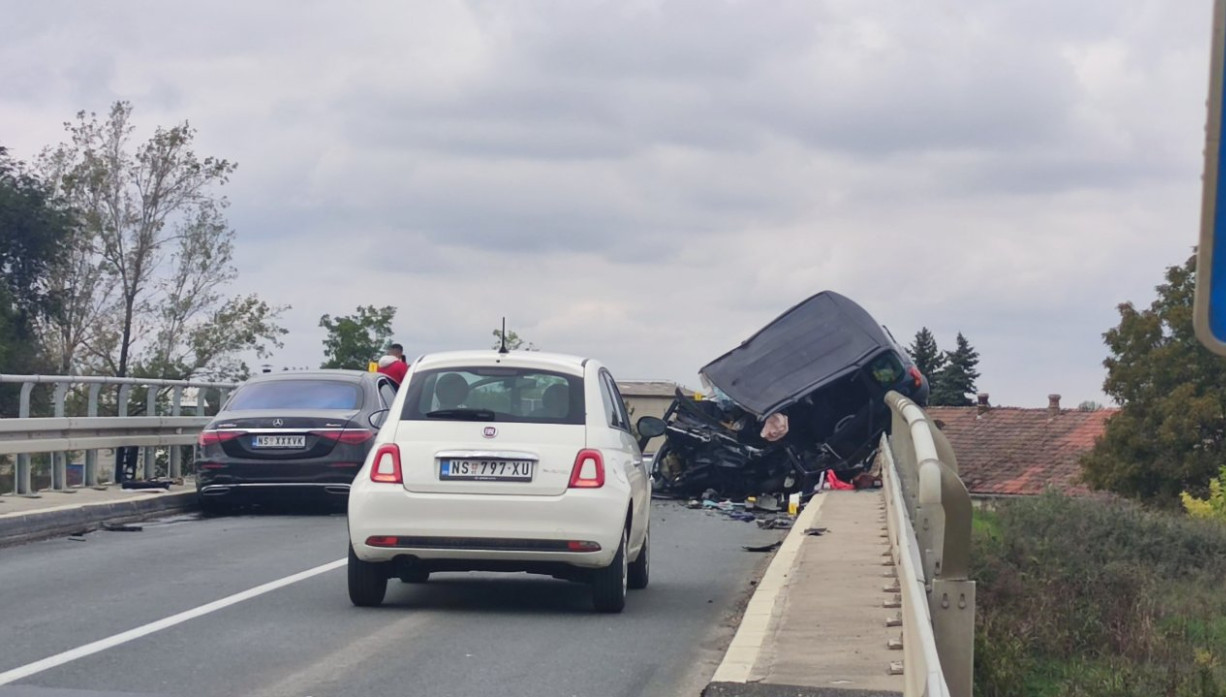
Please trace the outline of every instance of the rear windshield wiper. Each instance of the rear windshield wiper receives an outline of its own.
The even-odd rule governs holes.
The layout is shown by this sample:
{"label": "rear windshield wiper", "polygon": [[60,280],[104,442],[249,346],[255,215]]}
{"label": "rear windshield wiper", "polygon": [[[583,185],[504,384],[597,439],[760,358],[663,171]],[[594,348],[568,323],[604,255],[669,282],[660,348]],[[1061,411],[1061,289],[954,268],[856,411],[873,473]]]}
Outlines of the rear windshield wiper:
{"label": "rear windshield wiper", "polygon": [[426,418],[441,419],[451,419],[481,421],[493,421],[495,418],[495,412],[488,409],[458,408],[451,408],[432,411],[425,414]]}

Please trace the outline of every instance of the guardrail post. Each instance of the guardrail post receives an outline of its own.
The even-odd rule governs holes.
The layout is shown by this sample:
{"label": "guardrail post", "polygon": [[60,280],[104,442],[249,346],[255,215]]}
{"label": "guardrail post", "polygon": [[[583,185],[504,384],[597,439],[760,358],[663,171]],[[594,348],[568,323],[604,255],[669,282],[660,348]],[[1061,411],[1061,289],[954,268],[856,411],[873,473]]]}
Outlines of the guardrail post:
{"label": "guardrail post", "polygon": [[[169,477],[173,479],[177,479],[182,476],[181,467],[181,461],[183,448],[180,446],[172,446],[170,450],[169,465]],[[183,386],[175,386],[172,391],[172,396],[171,415],[178,418],[181,414],[181,406]]]}
{"label": "guardrail post", "polygon": [[[92,487],[97,486],[99,481],[98,468],[98,450],[88,450],[85,455],[85,463],[83,477],[83,485]],[[102,383],[91,383],[89,387],[87,413],[87,417],[98,417],[98,398]]]}
{"label": "guardrail post", "polygon": [[975,581],[963,580],[934,579],[929,594],[929,607],[941,666],[951,697],[971,697],[973,688],[974,630],[976,599]]}
{"label": "guardrail post", "polygon": [[[51,454],[51,478],[52,490],[63,491],[67,488],[66,473],[68,452],[56,452]],[[65,381],[56,381],[53,393],[53,401],[54,417],[61,418],[65,416],[65,403],[69,384]]]}
{"label": "guardrail post", "polygon": [[[123,446],[114,448],[115,462],[113,479],[116,484],[121,484],[127,478],[125,470],[125,461],[124,452],[125,450]],[[120,386],[117,404],[117,416],[125,418],[128,414],[128,406],[131,388],[131,384],[125,383]]]}
{"label": "guardrail post", "polygon": [[[32,490],[30,456],[28,453],[20,453],[16,458],[15,481],[14,489],[16,494],[25,495],[32,495]],[[34,386],[34,382],[25,382],[21,385],[19,407],[19,418],[30,418],[30,397]]]}
{"label": "guardrail post", "polygon": [[[146,480],[151,480],[156,478],[155,464],[156,448],[150,447],[142,447],[143,457],[143,478]],[[157,386],[150,386],[147,388],[146,401],[146,415],[151,416],[156,416],[156,406]]]}

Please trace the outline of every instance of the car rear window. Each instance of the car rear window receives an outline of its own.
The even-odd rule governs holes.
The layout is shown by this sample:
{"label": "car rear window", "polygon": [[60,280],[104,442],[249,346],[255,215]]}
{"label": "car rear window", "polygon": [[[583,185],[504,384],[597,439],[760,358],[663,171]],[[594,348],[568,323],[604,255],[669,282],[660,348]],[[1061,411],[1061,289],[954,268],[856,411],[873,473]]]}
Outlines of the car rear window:
{"label": "car rear window", "polygon": [[872,361],[869,367],[869,373],[877,383],[885,387],[890,387],[903,378],[906,372],[901,360],[892,352],[885,352]]}
{"label": "car rear window", "polygon": [[502,422],[572,424],[583,424],[585,420],[583,377],[536,369],[498,366],[482,367],[472,366],[418,371],[410,381],[401,416],[401,420],[480,420]]}
{"label": "car rear window", "polygon": [[357,410],[361,403],[361,389],[356,383],[333,380],[305,380],[297,379],[274,382],[263,382],[248,384],[237,391],[233,399],[227,406],[227,410],[331,409],[339,410]]}

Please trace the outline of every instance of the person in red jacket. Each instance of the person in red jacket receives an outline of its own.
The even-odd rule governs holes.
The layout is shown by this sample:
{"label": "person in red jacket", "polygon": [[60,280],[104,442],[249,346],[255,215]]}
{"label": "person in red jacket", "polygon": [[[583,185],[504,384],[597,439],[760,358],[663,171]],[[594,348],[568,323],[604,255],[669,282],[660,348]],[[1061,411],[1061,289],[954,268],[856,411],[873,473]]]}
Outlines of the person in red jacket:
{"label": "person in red jacket", "polygon": [[377,372],[388,376],[399,386],[404,380],[409,366],[403,361],[392,355],[384,355],[377,362],[378,367]]}

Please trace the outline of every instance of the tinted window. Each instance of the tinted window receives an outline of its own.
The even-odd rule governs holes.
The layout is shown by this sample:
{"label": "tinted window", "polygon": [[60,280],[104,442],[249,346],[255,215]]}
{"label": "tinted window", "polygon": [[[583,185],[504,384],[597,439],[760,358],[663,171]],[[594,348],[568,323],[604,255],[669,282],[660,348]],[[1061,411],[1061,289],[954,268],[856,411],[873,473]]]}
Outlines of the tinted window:
{"label": "tinted window", "polygon": [[349,382],[329,380],[287,380],[276,382],[263,382],[248,384],[238,390],[227,409],[232,410],[333,409],[349,410],[358,409],[361,403],[361,391],[359,386]]}
{"label": "tinted window", "polygon": [[401,416],[402,420],[449,419],[442,412],[446,410],[485,410],[493,413],[496,422],[584,424],[583,378],[544,370],[500,367],[467,367],[419,371],[410,382]]}
{"label": "tinted window", "polygon": [[392,382],[384,380],[379,383],[379,391],[383,401],[383,406],[390,407],[396,395],[397,389]]}
{"label": "tinted window", "polygon": [[605,404],[605,408],[609,415],[609,425],[624,430],[629,430],[629,419],[625,409],[624,402],[611,375],[606,371],[602,371],[601,376],[602,398]]}
{"label": "tinted window", "polygon": [[621,423],[621,427],[625,430],[630,431],[630,415],[628,414],[625,402],[617,386],[616,382],[611,375],[607,375],[612,390],[615,401],[615,405],[617,409]]}

